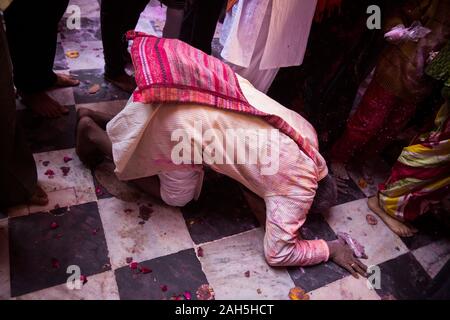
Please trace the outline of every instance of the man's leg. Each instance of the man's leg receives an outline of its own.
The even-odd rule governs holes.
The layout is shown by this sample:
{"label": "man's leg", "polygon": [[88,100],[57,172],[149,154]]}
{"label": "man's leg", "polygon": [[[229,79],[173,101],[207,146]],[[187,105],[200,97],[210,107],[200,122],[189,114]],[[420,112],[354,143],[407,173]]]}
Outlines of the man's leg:
{"label": "man's leg", "polygon": [[7,35],[14,71],[14,82],[24,103],[32,109],[36,114],[46,117],[57,117],[69,112],[67,108],[62,106],[45,94],[45,90],[53,86],[65,87],[78,85],[79,81],[64,75],[58,75],[53,72],[53,66],[56,49],[58,24],[67,7],[69,0],[49,0],[37,1],[15,0],[8,8],[5,13],[5,18],[7,29]]}
{"label": "man's leg", "polygon": [[123,90],[132,93],[136,86],[134,79],[125,72],[125,68],[126,62],[125,58],[128,54],[127,49],[127,43],[125,40],[125,33],[135,28],[139,19],[141,13],[145,8],[149,1],[147,0],[130,0],[125,3],[117,0],[101,0],[101,28],[105,62],[105,78],[109,81]]}
{"label": "man's leg", "polygon": [[208,54],[212,53],[211,43],[213,39],[217,23],[226,1],[224,0],[195,0],[194,6],[191,9],[187,14],[183,23],[182,30],[182,35],[181,39],[194,47],[203,51]]}
{"label": "man's leg", "polygon": [[2,150],[2,155],[0,158],[0,207],[6,207],[18,204],[24,204],[28,202],[39,205],[44,205],[48,203],[48,199],[45,193],[37,184],[37,174],[34,159],[30,150],[28,149],[23,132],[20,127],[16,122],[16,111],[15,98],[12,77],[12,71],[7,42],[4,32],[2,16],[0,14],[0,68],[2,71],[0,74],[0,150]]}

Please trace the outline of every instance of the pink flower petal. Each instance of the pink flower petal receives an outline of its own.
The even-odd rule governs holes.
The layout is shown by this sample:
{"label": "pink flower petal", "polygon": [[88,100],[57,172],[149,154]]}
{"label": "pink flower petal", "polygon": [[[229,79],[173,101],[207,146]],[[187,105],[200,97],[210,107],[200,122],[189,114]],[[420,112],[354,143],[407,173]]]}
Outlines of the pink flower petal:
{"label": "pink flower petal", "polygon": [[86,276],[84,275],[80,275],[80,281],[81,281],[83,285],[87,283],[88,281]]}
{"label": "pink flower petal", "polygon": [[52,268],[57,269],[60,267],[60,263],[59,262],[56,258],[52,258],[51,261]]}
{"label": "pink flower petal", "polygon": [[127,257],[126,259],[126,263],[129,264],[133,262],[133,258],[131,257]]}
{"label": "pink flower petal", "polygon": [[160,287],[161,291],[166,292],[168,289],[167,285],[161,285]]}
{"label": "pink flower petal", "polygon": [[56,222],[52,222],[50,226],[51,229],[55,229],[59,227],[59,226]]}
{"label": "pink flower petal", "polygon": [[186,300],[191,300],[192,297],[190,292],[189,291],[185,291],[184,294],[183,294]]}
{"label": "pink flower petal", "polygon": [[70,171],[71,168],[69,167],[60,167],[61,170],[64,176],[67,176]]}
{"label": "pink flower petal", "polygon": [[147,274],[152,272],[153,271],[149,268],[144,267],[140,267],[140,272],[144,274]]}
{"label": "pink flower petal", "polygon": [[203,252],[204,254],[203,249],[202,247],[198,247],[197,252],[197,256],[199,257],[203,257]]}
{"label": "pink flower petal", "polygon": [[138,265],[138,263],[137,262],[133,262],[130,264],[130,268],[133,270],[137,269]]}
{"label": "pink flower petal", "polygon": [[50,161],[43,161],[42,163],[46,168],[50,163]]}
{"label": "pink flower petal", "polygon": [[64,156],[63,161],[66,163],[73,160],[72,158],[68,156]]}
{"label": "pink flower petal", "polygon": [[249,278],[250,276],[250,271],[247,271],[244,273],[245,277]]}
{"label": "pink flower petal", "polygon": [[49,176],[53,176],[55,174],[53,170],[49,169],[43,174]]}

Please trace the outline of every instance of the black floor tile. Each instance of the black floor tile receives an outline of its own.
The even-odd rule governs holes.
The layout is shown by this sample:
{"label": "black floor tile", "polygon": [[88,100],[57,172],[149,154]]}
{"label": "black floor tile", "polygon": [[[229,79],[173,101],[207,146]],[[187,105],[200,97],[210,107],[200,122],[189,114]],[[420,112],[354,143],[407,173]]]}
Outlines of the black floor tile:
{"label": "black floor tile", "polygon": [[424,295],[426,288],[430,285],[431,281],[430,277],[415,258],[412,253],[409,252],[394,259],[383,263],[379,265],[380,269],[381,277],[380,289],[376,290],[382,299],[386,297],[393,297],[398,300],[419,299]]}
{"label": "black floor tile", "polygon": [[167,300],[175,296],[183,295],[186,291],[191,294],[192,300],[196,300],[196,291],[202,285],[208,283],[204,273],[193,249],[181,251],[180,252],[139,263],[139,267],[146,267],[152,272],[144,274],[132,269],[128,266],[123,267],[115,271],[116,279],[118,286],[120,298],[126,300],[135,299],[144,300]]}
{"label": "black floor tile", "polygon": [[351,178],[346,181],[347,188],[339,188],[342,189],[342,193],[340,189],[338,194],[338,198],[337,205],[338,205],[350,202],[361,199],[366,198],[365,194],[364,194],[354,182]]}
{"label": "black floor tile", "polygon": [[[91,103],[106,101],[121,100],[127,100],[130,98],[130,94],[126,92],[119,89],[108,82],[103,77],[104,73],[103,69],[87,69],[83,70],[79,70],[71,71],[71,73],[78,78],[81,82],[79,86],[74,87],[74,95],[76,104]],[[95,84],[100,85],[100,90],[94,94],[90,94],[89,89]]]}
{"label": "black floor tile", "polygon": [[222,177],[211,179],[205,179],[202,190],[202,193],[198,201],[193,201],[181,209],[189,231],[193,240],[196,244],[208,242],[256,228],[259,224],[245,200],[237,182],[223,176]]}
{"label": "black floor tile", "polygon": [[[11,296],[16,296],[65,283],[69,276],[66,272],[68,266],[75,265],[80,267],[82,275],[90,276],[110,269],[107,246],[98,210],[97,203],[93,202],[68,208],[60,208],[48,213],[40,213],[9,219],[9,236],[11,279]],[[56,229],[51,228],[53,223],[57,224]]]}
{"label": "black floor tile", "polygon": [[[350,275],[348,272],[332,262],[328,262],[318,265],[300,268],[298,267],[291,267],[287,269],[292,279],[296,285],[307,291],[311,291]],[[303,239],[307,240],[322,239],[326,241],[336,240],[336,236],[334,232],[324,219],[322,215],[318,214],[310,214],[301,229],[300,233]]]}
{"label": "black floor tile", "polygon": [[75,137],[76,115],[76,111],[74,106],[68,106],[70,113],[55,119],[47,119],[34,116],[33,113],[28,110],[22,110],[18,111],[18,121],[24,129],[32,152],[35,153],[71,148],[75,147],[76,140]]}
{"label": "black floor tile", "polygon": [[445,238],[450,239],[450,233],[447,226],[444,225],[439,221],[431,214],[427,214],[418,218],[413,224],[419,231],[415,236],[408,238],[401,238],[405,244],[410,250],[414,250],[432,243],[433,242],[444,239]]}

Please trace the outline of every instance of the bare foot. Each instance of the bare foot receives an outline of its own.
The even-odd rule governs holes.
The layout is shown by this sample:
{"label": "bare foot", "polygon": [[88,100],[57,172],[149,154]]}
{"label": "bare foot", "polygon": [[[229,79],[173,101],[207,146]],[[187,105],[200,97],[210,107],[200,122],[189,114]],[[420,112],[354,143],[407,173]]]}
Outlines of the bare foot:
{"label": "bare foot", "polygon": [[118,76],[113,77],[109,77],[105,75],[105,79],[122,90],[127,92],[131,94],[135,90],[137,85],[136,84],[134,77],[131,76],[125,73]]}
{"label": "bare foot", "polygon": [[45,191],[38,185],[37,185],[34,193],[29,202],[31,205],[44,206],[48,204],[49,200],[47,195]]}
{"label": "bare foot", "polygon": [[345,167],[345,164],[340,162],[333,162],[335,161],[331,162],[331,169],[333,176],[337,179],[345,180],[349,180],[349,176]]}
{"label": "bare foot", "polygon": [[44,92],[30,93],[32,94],[19,92],[21,98],[23,103],[30,108],[36,115],[47,118],[57,118],[69,113],[69,109],[66,107],[61,105],[56,101],[50,97]]}
{"label": "bare foot", "polygon": [[419,231],[414,228],[408,226],[402,222],[385,213],[383,209],[379,205],[377,197],[373,197],[368,199],[368,207],[384,221],[385,223],[393,232],[402,237],[410,237]]}
{"label": "bare foot", "polygon": [[57,79],[54,86],[62,88],[63,87],[71,87],[78,86],[80,83],[80,81],[69,75],[65,74],[56,74],[57,78]]}

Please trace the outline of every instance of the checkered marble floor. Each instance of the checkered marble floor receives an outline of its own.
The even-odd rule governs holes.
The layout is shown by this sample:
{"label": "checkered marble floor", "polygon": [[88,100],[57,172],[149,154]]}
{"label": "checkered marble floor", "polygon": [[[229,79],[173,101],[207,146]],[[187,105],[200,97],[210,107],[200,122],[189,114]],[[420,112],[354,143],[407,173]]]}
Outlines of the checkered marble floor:
{"label": "checkered marble floor", "polygon": [[[19,206],[0,213],[0,299],[167,299],[190,291],[194,300],[197,287],[207,283],[214,289],[217,299],[288,299],[288,291],[296,285],[309,292],[311,299],[408,299],[418,297],[450,257],[450,241],[441,226],[427,216],[417,222],[421,231],[414,238],[402,239],[395,235],[380,220],[376,226],[367,224],[367,197],[373,195],[374,187],[363,185],[357,173],[352,173],[347,189],[339,195],[339,204],[326,213],[309,216],[301,232],[305,239],[322,238],[326,240],[335,239],[338,231],[347,232],[363,244],[369,257],[366,264],[379,266],[381,270],[381,290],[370,290],[363,279],[356,280],[332,262],[305,268],[270,268],[263,258],[263,229],[248,206],[240,189],[232,180],[219,177],[206,181],[200,200],[180,210],[166,206],[124,186],[117,187],[125,194],[128,201],[120,200],[109,193],[102,185],[106,175],[96,174],[82,165],[74,152],[76,108],[85,107],[115,114],[121,110],[129,96],[103,81],[103,59],[99,28],[99,7],[97,1],[77,0],[70,3],[82,6],[82,30],[68,30],[62,20],[55,69],[75,75],[82,81],[80,87],[55,90],[49,93],[57,100],[71,108],[70,114],[60,119],[46,120],[35,118],[18,102],[19,119],[26,129],[36,162],[40,182],[49,195],[50,203],[47,207]],[[149,5],[141,17],[139,28],[144,31],[160,34],[165,8]],[[78,265],[88,281],[79,290],[69,290],[66,285],[67,269],[71,265]],[[152,272],[138,273],[130,267],[131,259]],[[76,59],[65,58],[66,50],[78,50],[81,56]],[[92,84],[100,84],[100,90],[95,95],[87,92]],[[60,167],[70,167],[69,171],[65,176]],[[54,170],[54,176],[45,175],[48,169]],[[373,181],[383,180],[386,171]],[[140,214],[144,206],[148,217]]]}

